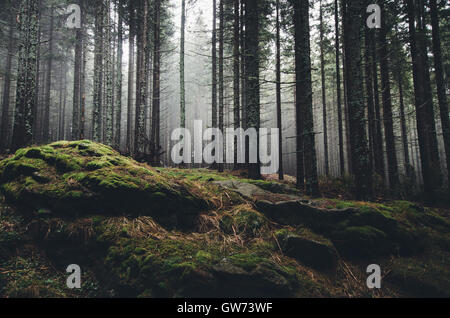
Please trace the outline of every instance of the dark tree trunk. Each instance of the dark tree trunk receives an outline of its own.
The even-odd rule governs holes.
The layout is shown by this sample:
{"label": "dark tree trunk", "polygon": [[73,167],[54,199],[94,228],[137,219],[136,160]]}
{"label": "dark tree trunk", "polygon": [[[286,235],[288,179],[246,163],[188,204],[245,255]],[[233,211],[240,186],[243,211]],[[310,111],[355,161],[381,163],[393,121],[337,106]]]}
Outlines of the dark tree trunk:
{"label": "dark tree trunk", "polygon": [[97,2],[95,8],[96,9],[95,16],[95,41],[94,64],[94,82],[93,105],[93,139],[98,142],[102,142],[103,140],[102,118],[103,110],[102,102],[103,88],[103,33],[104,11],[102,2]]}
{"label": "dark tree trunk", "polygon": [[[76,30],[75,47],[74,77],[73,102],[73,108],[72,131],[72,140],[76,140],[80,139],[80,128],[81,94],[81,81],[82,75],[83,41],[83,24],[81,28]],[[83,4],[82,0],[80,0],[79,3],[80,7],[83,8]]]}
{"label": "dark tree trunk", "polygon": [[45,85],[46,89],[44,106],[43,131],[43,142],[48,142],[50,139],[50,111],[51,97],[52,75],[53,51],[53,40],[54,18],[54,9],[55,8],[51,7],[50,12],[49,40],[49,47],[47,61],[47,66],[46,81]]}
{"label": "dark tree trunk", "polygon": [[350,143],[352,167],[355,179],[355,185],[354,194],[359,199],[365,199],[371,196],[372,192],[372,176],[370,172],[370,168],[369,153],[367,143],[365,121],[365,108],[363,92],[363,85],[361,47],[361,24],[363,20],[362,14],[363,4],[361,0],[343,0],[343,9],[345,10],[344,21],[344,36],[345,58],[347,70],[347,78],[346,76],[349,118]]}
{"label": "dark tree trunk", "polygon": [[117,66],[116,95],[115,126],[114,143],[114,147],[116,150],[120,150],[121,138],[121,131],[122,127],[121,123],[122,105],[122,86],[123,78],[122,74],[123,48],[123,18],[124,12],[123,7],[124,5],[122,0],[119,0],[118,5],[118,38],[117,61]]}
{"label": "dark tree trunk", "polygon": [[[240,45],[239,41],[240,31],[240,23],[239,0],[234,0],[234,13],[233,36],[233,95],[234,124],[234,128],[237,129],[240,127],[240,75]],[[236,170],[239,166],[237,160],[237,141],[235,138],[234,146],[235,150],[234,157],[234,167]]]}
{"label": "dark tree trunk", "polygon": [[128,88],[127,111],[127,131],[126,150],[127,154],[132,154],[132,125],[133,103],[134,75],[134,66],[135,62],[134,58],[135,54],[135,12],[133,2],[130,2],[129,11],[129,47],[128,70]]}
{"label": "dark tree trunk", "polygon": [[8,46],[6,62],[5,73],[5,78],[3,87],[2,110],[2,124],[0,132],[0,152],[4,152],[9,146],[10,125],[11,121],[10,110],[10,96],[11,86],[12,64],[15,46],[14,33],[14,16],[11,12],[10,18],[8,36]]}
{"label": "dark tree trunk", "polygon": [[379,95],[378,74],[378,69],[376,49],[376,45],[375,36],[371,38],[370,44],[372,68],[373,90],[374,101],[375,115],[375,123],[374,128],[375,128],[373,144],[374,142],[374,161],[375,171],[383,180],[385,177],[385,171],[383,149],[383,140],[381,124],[381,116]]}
{"label": "dark tree trunk", "polygon": [[37,56],[39,20],[38,15],[38,0],[23,0],[21,3],[19,18],[19,53],[16,94],[16,103],[12,145],[12,150],[16,150],[31,143],[33,138],[33,122],[36,104],[36,91],[35,86],[37,66]]}
{"label": "dark tree trunk", "polygon": [[338,0],[335,0],[335,43],[336,65],[336,88],[337,102],[338,124],[339,151],[340,165],[340,173],[342,176],[345,172],[344,145],[343,132],[342,104],[341,99],[341,91],[340,56],[340,46],[339,17],[339,7]]}
{"label": "dark tree trunk", "polygon": [[[296,112],[301,115],[297,117],[297,125],[299,125],[299,120],[303,121],[301,130],[297,129],[299,134],[303,136],[303,151],[305,178],[305,190],[310,195],[319,195],[319,190],[317,172],[317,165],[315,145],[315,137],[313,120],[312,97],[311,65],[310,54],[310,35],[309,12],[309,0],[301,0],[299,1],[294,1],[294,19],[295,41],[295,63],[296,85]],[[301,157],[301,152],[296,155]]]}
{"label": "dark tree trunk", "polygon": [[436,0],[430,0],[431,15],[432,35],[433,50],[435,73],[437,87],[437,91],[440,113],[440,117],[441,121],[446,159],[448,182],[447,186],[450,190],[450,126],[448,105],[446,92],[446,88],[443,70],[442,62],[441,43],[440,38],[439,23],[438,10]]}
{"label": "dark tree trunk", "polygon": [[431,200],[434,192],[440,186],[441,180],[439,157],[437,143],[436,132],[430,82],[425,33],[425,24],[423,20],[423,13],[424,7],[422,1],[411,0],[407,0],[410,41],[410,46],[413,65],[413,74],[415,98],[417,128],[422,171],[424,186],[424,191],[428,200]]}
{"label": "dark tree trunk", "polygon": [[386,9],[384,1],[380,1],[381,6],[384,13],[384,18],[382,19],[382,23],[379,35],[380,52],[379,56],[380,60],[380,66],[383,109],[383,119],[385,135],[387,156],[388,169],[389,185],[391,189],[395,189],[399,183],[398,167],[394,131],[393,127],[392,110],[391,88],[390,83],[390,72],[389,57],[387,37],[387,27],[386,20],[388,15]]}
{"label": "dark tree trunk", "polygon": [[184,128],[186,124],[186,119],[185,108],[186,104],[185,99],[185,31],[186,15],[186,11],[185,0],[182,0],[181,24],[180,48],[180,128]]}
{"label": "dark tree trunk", "polygon": [[[222,133],[224,130],[224,4],[224,0],[219,0],[219,75],[219,119],[219,129]],[[223,172],[223,163],[219,163],[218,168],[219,172]]]}
{"label": "dark tree trunk", "polygon": [[153,61],[154,65],[153,70],[153,98],[152,121],[152,134],[151,138],[152,142],[152,146],[153,166],[160,166],[160,156],[161,152],[160,139],[160,43],[160,18],[161,0],[155,0],[154,15],[154,57]]}
{"label": "dark tree trunk", "polygon": [[376,132],[374,100],[373,82],[372,63],[372,56],[370,46],[372,41],[374,41],[374,37],[373,30],[366,28],[365,31],[365,73],[366,95],[368,114],[369,150],[371,173],[374,171],[374,167],[375,155],[377,155],[375,152],[375,138]]}
{"label": "dark tree trunk", "polygon": [[322,1],[320,1],[320,24],[319,28],[320,38],[320,51],[321,73],[322,99],[323,111],[323,135],[324,147],[325,175],[329,177],[329,167],[328,144],[327,118],[326,92],[325,66],[324,47],[324,35],[323,14]]}
{"label": "dark tree trunk", "polygon": [[280,33],[280,0],[277,0],[276,3],[276,97],[277,119],[277,127],[279,130],[278,140],[279,146],[278,153],[279,167],[278,174],[279,180],[283,180],[284,178],[283,164],[282,151],[282,120],[281,97],[281,56]]}
{"label": "dark tree trunk", "polygon": [[[258,142],[256,146],[257,154],[259,153],[259,138],[260,116],[260,97],[259,74],[259,18],[258,1],[245,0],[245,30],[246,34],[245,41],[245,53],[246,57],[245,61],[246,91],[246,128],[252,128],[256,129]],[[248,163],[248,170],[249,178],[255,179],[259,179],[261,175],[260,167],[259,163]],[[249,149],[247,139],[246,144],[246,149]]]}

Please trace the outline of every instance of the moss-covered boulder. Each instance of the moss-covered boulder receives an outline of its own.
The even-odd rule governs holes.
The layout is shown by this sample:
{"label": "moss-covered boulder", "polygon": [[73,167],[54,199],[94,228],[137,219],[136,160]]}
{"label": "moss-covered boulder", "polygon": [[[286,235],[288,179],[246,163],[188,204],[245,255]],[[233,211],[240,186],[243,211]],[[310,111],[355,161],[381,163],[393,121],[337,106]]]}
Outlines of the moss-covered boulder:
{"label": "moss-covered boulder", "polygon": [[111,215],[117,214],[152,215],[163,225],[188,227],[193,225],[194,219],[198,212],[205,208],[205,201],[191,191],[190,187],[184,183],[130,158],[122,156],[108,146],[86,140],[82,141],[70,142],[63,141],[44,146],[20,149],[12,156],[0,162],[0,189],[10,202],[32,211],[48,210],[55,214],[68,215],[102,214]]}
{"label": "moss-covered boulder", "polygon": [[331,242],[327,239],[308,230],[303,228],[296,233],[290,231],[286,229],[283,229],[275,232],[275,237],[283,252],[288,256],[292,257],[306,265],[314,268],[323,269],[331,269],[335,268],[338,262],[338,256]]}

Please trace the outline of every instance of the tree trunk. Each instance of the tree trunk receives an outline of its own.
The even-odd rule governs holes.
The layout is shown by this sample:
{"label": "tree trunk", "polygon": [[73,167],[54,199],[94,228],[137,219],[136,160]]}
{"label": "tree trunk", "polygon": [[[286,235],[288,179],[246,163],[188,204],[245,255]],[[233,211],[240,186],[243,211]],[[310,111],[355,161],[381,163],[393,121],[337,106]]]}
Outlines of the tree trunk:
{"label": "tree trunk", "polygon": [[[81,28],[76,30],[75,47],[74,77],[73,102],[73,108],[72,131],[72,140],[76,140],[80,139],[80,121],[81,99],[81,75],[82,71],[83,37],[83,24]],[[80,0],[79,5],[83,8],[82,0]]]}
{"label": "tree trunk", "polygon": [[339,17],[339,9],[338,0],[335,0],[335,43],[336,65],[336,90],[338,121],[338,129],[339,147],[340,169],[340,174],[344,176],[345,170],[344,148],[343,129],[342,106],[341,97],[341,91],[340,56],[340,46]]}
{"label": "tree trunk", "polygon": [[283,147],[282,146],[282,121],[281,98],[281,56],[280,33],[280,0],[276,0],[276,96],[277,118],[277,127],[279,130],[278,140],[279,144],[278,155],[279,167],[278,174],[279,180],[283,180],[284,178],[283,164],[282,151]]}
{"label": "tree trunk", "polygon": [[111,7],[111,0],[106,0],[105,5],[105,27],[104,25],[105,33],[104,55],[105,65],[105,106],[104,104],[105,112],[105,117],[104,126],[105,138],[104,143],[112,147],[113,143],[113,127],[114,105],[113,106],[114,99],[113,94],[114,96],[113,70],[113,66],[112,41],[113,43],[112,33],[111,28],[112,30],[111,13],[110,11]]}
{"label": "tree trunk", "polygon": [[368,114],[369,149],[369,153],[371,173],[373,173],[375,164],[374,165],[375,160],[380,160],[374,157],[380,155],[375,152],[375,137],[376,133],[375,122],[375,111],[374,102],[373,79],[374,75],[372,72],[372,56],[370,46],[372,41],[374,41],[374,30],[370,30],[369,28],[365,28],[365,73],[366,95]]}
{"label": "tree trunk", "polygon": [[152,134],[151,138],[152,142],[152,148],[153,166],[160,166],[160,156],[161,152],[160,139],[160,43],[160,20],[161,0],[155,0],[154,17],[154,57],[153,61],[154,65],[153,70],[153,98],[152,121]]}
{"label": "tree trunk", "polygon": [[184,129],[186,124],[185,122],[186,118],[185,109],[185,51],[185,31],[186,15],[186,11],[185,0],[182,0],[181,24],[180,50],[180,127]]}
{"label": "tree trunk", "polygon": [[[259,72],[259,18],[258,1],[245,0],[245,28],[246,32],[245,45],[245,53],[246,57],[245,61],[246,91],[246,115],[246,128],[252,128],[256,129],[258,141],[256,147],[258,155],[259,151],[259,138],[260,116],[260,95]],[[255,163],[248,162],[248,172],[249,178],[255,179],[259,179],[261,175],[259,162]],[[247,139],[246,144],[246,149],[249,149]]]}
{"label": "tree trunk", "polygon": [[387,156],[388,169],[389,185],[391,189],[397,188],[399,181],[397,157],[392,115],[392,105],[390,81],[390,71],[388,45],[387,38],[387,27],[386,20],[388,16],[385,5],[385,1],[380,1],[381,6],[384,13],[384,18],[382,19],[382,23],[379,35],[380,51],[379,57],[380,63],[381,82],[383,109],[383,119],[385,135]]}
{"label": "tree trunk", "polygon": [[352,168],[355,179],[355,184],[354,193],[357,199],[365,199],[371,196],[372,192],[372,177],[370,170],[369,153],[367,143],[365,121],[365,108],[363,92],[363,81],[361,63],[362,63],[361,50],[361,24],[363,20],[362,13],[363,4],[361,0],[343,0],[343,10],[345,10],[344,21],[344,36],[345,58],[347,70],[347,74],[346,78],[349,118],[350,143]]}
{"label": "tree trunk", "polygon": [[[308,194],[314,196],[319,194],[319,190],[317,172],[317,165],[315,145],[315,138],[313,118],[312,99],[311,64],[310,55],[310,35],[309,12],[309,0],[301,0],[299,1],[294,1],[294,19],[295,41],[295,62],[296,84],[296,108],[297,114],[300,113],[300,119],[303,123],[299,134],[303,136],[303,152],[305,176],[305,189]],[[296,155],[301,157],[301,152]],[[299,125],[299,120],[296,124]]]}
{"label": "tree trunk", "polygon": [[147,0],[141,0],[140,5],[138,8],[138,59],[137,78],[138,88],[136,94],[136,103],[135,126],[135,146],[134,153],[136,158],[140,158],[144,152],[145,140],[145,111],[147,98],[146,94],[147,90],[147,72],[149,60],[147,53],[149,49],[147,38],[148,24],[148,4]]}
{"label": "tree trunk", "polygon": [[135,62],[134,58],[135,54],[135,12],[133,2],[130,2],[129,11],[129,47],[128,70],[128,88],[127,111],[127,129],[126,150],[127,154],[132,154],[132,125],[133,103],[134,75],[134,66]]}
{"label": "tree trunk", "polygon": [[448,182],[447,186],[450,190],[450,126],[448,105],[446,91],[442,62],[441,44],[440,37],[439,25],[438,10],[436,0],[430,0],[431,15],[432,35],[433,51],[435,72],[435,76],[437,87],[437,91],[441,122],[445,149],[447,170]]}
{"label": "tree trunk", "polygon": [[[441,180],[439,157],[437,144],[436,131],[429,73],[425,32],[426,34],[425,25],[423,19],[423,13],[424,7],[422,1],[407,0],[409,27],[411,56],[413,64],[413,75],[416,110],[416,116],[418,137],[425,196],[427,200],[431,200],[436,189],[440,186]],[[415,2],[420,5],[415,6]],[[416,21],[418,26],[416,30]]]}
{"label": "tree trunk", "polygon": [[16,105],[12,145],[12,150],[16,150],[31,143],[33,136],[33,117],[36,105],[36,93],[35,86],[37,66],[36,59],[37,54],[39,21],[38,16],[38,0],[22,0],[19,17],[19,55],[16,94]]}
{"label": "tree trunk", "polygon": [[[233,36],[233,98],[234,120],[234,128],[237,129],[240,127],[240,69],[240,44],[239,40],[240,32],[240,11],[239,0],[234,0],[234,13]],[[234,144],[235,151],[234,156],[234,169],[237,169],[239,167],[237,153],[237,139],[235,139]]]}
{"label": "tree trunk", "polygon": [[[224,133],[224,69],[223,65],[224,61],[224,4],[224,0],[219,0],[219,130]],[[218,168],[219,172],[223,172],[223,163],[219,163]],[[223,149],[219,150],[222,151]]]}
{"label": "tree trunk", "polygon": [[49,38],[49,48],[47,60],[46,87],[45,100],[44,104],[45,110],[44,108],[43,130],[43,142],[48,142],[50,139],[50,111],[51,97],[52,75],[53,51],[53,40],[54,18],[54,7],[52,6],[50,10],[50,15]]}
{"label": "tree trunk", "polygon": [[14,16],[11,12],[10,18],[8,36],[8,46],[6,62],[5,73],[5,77],[3,89],[2,108],[2,124],[0,132],[0,152],[4,152],[9,146],[10,125],[11,121],[10,110],[10,97],[11,85],[12,65],[12,61],[14,53],[15,44],[14,33]]}
{"label": "tree trunk", "polygon": [[98,142],[103,142],[102,117],[103,109],[102,104],[103,82],[103,24],[104,20],[103,5],[103,1],[96,3],[95,10],[95,31],[94,74],[93,111],[93,139]]}
{"label": "tree trunk", "polygon": [[320,33],[320,51],[321,73],[322,99],[323,111],[323,130],[324,152],[325,170],[325,174],[328,178],[329,174],[329,168],[328,145],[327,119],[326,93],[326,88],[325,69],[324,46],[324,35],[323,14],[322,1],[320,1],[320,27],[319,25]]}
{"label": "tree trunk", "polygon": [[118,38],[117,61],[117,65],[116,96],[115,124],[114,144],[114,148],[120,152],[121,134],[122,125],[121,127],[122,102],[122,86],[123,78],[122,74],[123,46],[123,18],[124,12],[123,7],[124,5],[122,0],[119,0],[118,5]]}

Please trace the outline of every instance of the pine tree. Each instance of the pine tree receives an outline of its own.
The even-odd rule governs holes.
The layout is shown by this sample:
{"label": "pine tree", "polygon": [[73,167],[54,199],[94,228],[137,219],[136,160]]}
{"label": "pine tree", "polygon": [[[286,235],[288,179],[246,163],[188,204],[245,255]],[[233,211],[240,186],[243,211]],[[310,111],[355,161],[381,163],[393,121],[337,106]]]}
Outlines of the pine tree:
{"label": "pine tree", "polygon": [[313,120],[312,97],[311,63],[310,52],[310,35],[309,12],[309,0],[299,0],[294,2],[294,20],[295,42],[295,63],[296,85],[296,100],[297,126],[302,122],[301,130],[297,129],[299,135],[302,135],[303,143],[302,149],[303,153],[297,153],[297,157],[303,155],[305,176],[305,189],[308,194],[314,196],[319,194],[319,190],[317,172],[317,163],[315,145],[315,136]]}
{"label": "pine tree", "polygon": [[36,60],[37,58],[39,19],[38,0],[22,0],[18,17],[19,43],[18,50],[19,54],[16,91],[16,103],[14,123],[12,143],[12,150],[16,150],[31,143],[33,136],[33,119],[36,106],[36,93],[35,86],[37,66]]}
{"label": "pine tree", "polygon": [[349,131],[352,168],[355,179],[354,195],[359,199],[365,199],[371,196],[372,192],[372,178],[370,166],[369,153],[367,143],[365,121],[365,106],[363,92],[362,59],[361,52],[361,24],[363,20],[362,13],[363,4],[361,0],[343,0],[344,20],[344,37],[345,59],[347,70],[346,82],[348,103]]}

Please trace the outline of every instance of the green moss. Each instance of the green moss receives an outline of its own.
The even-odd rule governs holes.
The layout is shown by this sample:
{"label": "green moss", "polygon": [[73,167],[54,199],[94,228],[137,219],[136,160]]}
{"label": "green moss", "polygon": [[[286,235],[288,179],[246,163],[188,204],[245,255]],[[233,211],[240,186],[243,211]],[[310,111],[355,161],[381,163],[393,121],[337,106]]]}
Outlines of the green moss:
{"label": "green moss", "polygon": [[57,214],[75,215],[95,213],[122,214],[120,213],[152,215],[160,219],[163,224],[171,226],[193,226],[195,217],[206,205],[203,199],[190,191],[190,187],[183,182],[156,171],[152,168],[122,156],[110,147],[84,140],[72,142],[63,141],[44,146],[25,148],[17,151],[15,155],[0,162],[0,188],[9,200],[28,209],[35,210],[44,207]]}
{"label": "green moss", "polygon": [[369,258],[387,254],[395,251],[392,242],[390,242],[385,232],[371,226],[352,226],[336,230],[332,235],[332,241],[341,254],[350,258],[360,257]]}
{"label": "green moss", "polygon": [[222,230],[226,233],[231,234],[235,232],[238,234],[245,234],[253,236],[261,235],[262,231],[267,228],[268,222],[265,216],[258,212],[246,206],[238,206],[229,213],[224,214],[220,220],[220,226]]}
{"label": "green moss", "polygon": [[394,261],[391,271],[388,277],[389,281],[399,286],[406,295],[414,297],[450,297],[450,259],[447,253],[436,257],[429,257],[423,260],[419,260],[411,258],[401,258]]}

